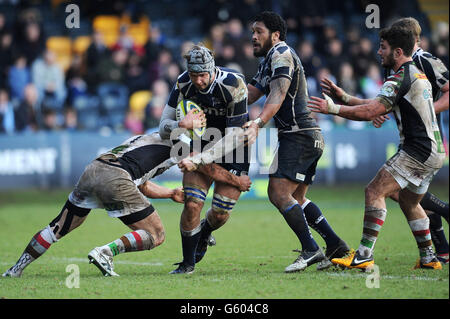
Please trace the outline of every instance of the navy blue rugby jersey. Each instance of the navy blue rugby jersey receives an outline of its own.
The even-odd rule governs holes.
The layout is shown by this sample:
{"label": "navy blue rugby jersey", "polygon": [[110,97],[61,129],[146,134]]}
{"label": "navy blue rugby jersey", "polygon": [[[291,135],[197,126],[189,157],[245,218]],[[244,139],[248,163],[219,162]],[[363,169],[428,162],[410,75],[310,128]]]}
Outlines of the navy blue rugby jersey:
{"label": "navy blue rugby jersey", "polygon": [[303,67],[299,58],[293,49],[287,45],[284,41],[282,41],[273,46],[261,62],[257,73],[250,83],[257,88],[267,96],[270,94],[270,82],[278,78],[283,77],[288,78],[291,82],[285,98],[280,108],[274,117],[275,123],[280,132],[293,132],[308,129],[320,129],[314,118],[311,116],[311,112],[307,107],[308,96],[307,85]]}
{"label": "navy blue rugby jersey", "polygon": [[249,120],[247,105],[248,92],[243,75],[231,69],[220,67],[215,67],[215,79],[205,92],[197,89],[190,79],[188,72],[186,71],[179,76],[176,84],[171,91],[167,104],[175,109],[180,101],[184,99],[191,100],[200,106],[206,115],[207,124],[207,128],[213,127],[219,129],[224,135],[226,127],[240,127]]}

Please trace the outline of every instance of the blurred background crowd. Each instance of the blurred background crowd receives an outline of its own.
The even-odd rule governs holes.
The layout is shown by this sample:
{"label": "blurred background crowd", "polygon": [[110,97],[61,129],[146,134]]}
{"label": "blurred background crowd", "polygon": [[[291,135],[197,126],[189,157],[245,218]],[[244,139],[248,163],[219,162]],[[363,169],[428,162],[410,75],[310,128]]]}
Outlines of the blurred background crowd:
{"label": "blurred background crowd", "polygon": [[[170,92],[179,74],[185,70],[182,55],[192,44],[201,42],[215,51],[216,65],[233,68],[243,73],[248,83],[256,73],[259,62],[253,55],[250,30],[251,20],[259,11],[270,10],[280,13],[288,23],[287,43],[297,51],[305,70],[310,95],[321,96],[319,78],[328,77],[351,94],[366,98],[374,97],[382,84],[383,74],[376,52],[378,48],[378,29],[366,29],[365,22],[368,15],[365,11],[367,4],[379,4],[382,28],[401,16],[413,16],[420,22],[423,31],[421,47],[442,60],[448,69],[448,2],[437,0],[382,1],[347,0],[339,1],[315,0],[309,1],[281,0],[204,0],[186,1],[182,0],[134,1],[108,0],[77,1],[49,0],[38,1],[0,0],[0,134],[20,134],[45,130],[126,131],[136,134],[155,130]],[[341,126],[357,130],[367,128],[371,123],[348,121],[337,117],[321,116],[317,119],[324,130]],[[79,8],[79,26],[70,28],[72,10],[66,10],[69,4],[77,4]],[[264,99],[248,107],[252,119],[259,113]],[[443,119],[448,129],[448,110]],[[394,121],[389,121],[385,126],[395,125]]]}

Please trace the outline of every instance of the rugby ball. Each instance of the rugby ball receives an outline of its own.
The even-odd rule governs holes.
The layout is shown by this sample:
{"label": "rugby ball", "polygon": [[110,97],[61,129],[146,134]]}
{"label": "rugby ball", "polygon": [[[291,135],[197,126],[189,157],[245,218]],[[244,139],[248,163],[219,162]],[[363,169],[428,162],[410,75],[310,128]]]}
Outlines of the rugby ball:
{"label": "rugby ball", "polygon": [[[176,120],[179,121],[183,119],[192,109],[194,109],[194,113],[198,113],[198,112],[202,111],[201,107],[197,105],[197,104],[190,100],[181,100],[178,104],[176,108]],[[206,130],[206,126],[201,128],[197,128],[192,130],[187,130],[186,134],[189,138],[194,139],[201,139],[201,138],[204,134]]]}

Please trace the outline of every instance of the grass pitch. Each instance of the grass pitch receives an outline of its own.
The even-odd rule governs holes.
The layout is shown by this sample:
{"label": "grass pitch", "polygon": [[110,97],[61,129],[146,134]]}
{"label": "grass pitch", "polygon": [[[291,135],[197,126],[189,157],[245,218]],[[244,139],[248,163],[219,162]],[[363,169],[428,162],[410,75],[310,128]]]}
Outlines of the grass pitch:
{"label": "grass pitch", "polygon": [[[331,270],[319,272],[313,266],[300,273],[285,274],[283,269],[299,255],[292,250],[300,247],[297,239],[284,220],[268,200],[243,200],[238,202],[229,221],[225,226],[214,233],[218,246],[210,247],[205,257],[197,266],[194,274],[181,276],[168,274],[182,258],[179,228],[179,217],[183,206],[167,200],[152,201],[166,226],[166,241],[162,246],[150,251],[123,254],[115,257],[115,270],[121,277],[103,277],[96,267],[88,264],[87,255],[92,248],[110,242],[130,230],[119,221],[109,217],[104,210],[93,210],[83,225],[53,245],[43,256],[26,268],[21,278],[0,278],[0,298],[5,299],[132,299],[373,299],[449,299],[449,271],[447,265],[440,271],[412,270],[418,255],[417,247],[406,221],[397,204],[388,199],[388,215],[376,245],[375,260],[380,275],[378,289],[371,273],[364,273],[358,270],[335,271]],[[23,191],[19,192],[0,193],[0,272],[2,273],[14,264],[33,235],[48,224],[59,212],[67,197],[68,191]],[[363,186],[329,187],[314,185],[308,195],[322,210],[335,231],[353,248],[357,248],[361,237],[364,202]],[[448,202],[448,185],[434,185],[430,190]],[[79,288],[69,286],[74,285],[74,267],[79,270]],[[313,235],[321,247],[325,245],[322,238],[312,230]],[[444,221],[444,227],[448,237],[448,224]]]}

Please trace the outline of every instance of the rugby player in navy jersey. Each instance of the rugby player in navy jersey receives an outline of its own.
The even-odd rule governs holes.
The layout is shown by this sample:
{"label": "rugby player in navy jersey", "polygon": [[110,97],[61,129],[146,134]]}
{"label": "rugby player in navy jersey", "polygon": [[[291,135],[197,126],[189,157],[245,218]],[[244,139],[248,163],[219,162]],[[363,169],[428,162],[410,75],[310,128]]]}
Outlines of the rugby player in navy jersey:
{"label": "rugby player in navy jersey", "polygon": [[365,201],[364,222],[361,241],[357,250],[353,250],[345,257],[332,259],[332,263],[349,268],[369,269],[374,263],[374,247],[387,215],[385,199],[398,192],[398,200],[416,241],[420,256],[414,268],[442,269],[442,265],[437,258],[433,248],[429,227],[429,220],[420,202],[426,192],[433,177],[442,166],[446,156],[439,130],[433,105],[432,87],[425,74],[421,72],[412,60],[412,54],[416,39],[410,30],[396,26],[380,30],[380,46],[378,52],[381,58],[382,66],[395,71],[385,81],[375,99],[362,99],[352,96],[345,97],[346,105],[335,104],[333,100],[324,93],[325,100],[317,97],[312,97],[307,106],[315,112],[337,115],[352,120],[371,121],[392,111],[396,120],[400,137],[399,150],[380,169],[365,189]]}
{"label": "rugby player in navy jersey", "polygon": [[[273,162],[274,171],[269,176],[268,196],[271,202],[280,212],[301,243],[302,251],[296,260],[290,265],[286,267],[285,272],[293,272],[300,271],[313,264],[318,263],[318,269],[324,269],[332,265],[329,259],[344,256],[348,251],[348,246],[333,230],[317,205],[306,197],[307,190],[314,180],[317,164],[323,152],[324,146],[324,140],[320,128],[306,106],[308,97],[307,86],[303,67],[300,60],[294,50],[286,44],[286,23],[279,15],[273,12],[261,12],[254,20],[252,27],[252,42],[255,56],[264,58],[261,62],[257,73],[248,85],[248,101],[249,105],[255,102],[263,95],[267,96],[263,109],[258,118],[245,124],[250,142],[255,140],[260,129],[273,118],[278,129],[279,148]],[[326,242],[327,247],[325,255],[312,236],[308,225],[319,233]]]}
{"label": "rugby player in navy jersey", "polygon": [[[188,69],[179,76],[176,84],[172,90],[162,116],[160,124],[160,133],[162,137],[169,137],[176,128],[181,127],[176,120],[176,107],[181,100],[191,100],[201,107],[206,117],[206,132],[200,143],[192,143],[193,152],[201,152],[204,147],[215,142],[204,138],[208,136],[222,137],[234,130],[242,130],[242,126],[248,121],[247,102],[247,89],[243,75],[233,70],[216,66],[212,52],[204,46],[195,45],[184,57]],[[185,169],[183,179],[183,185],[185,193],[185,202],[183,211],[181,215],[180,228],[183,259],[171,274],[189,274],[194,272],[195,264],[201,260],[205,254],[211,233],[225,224],[229,217],[242,191],[249,190],[245,187],[239,187],[219,182],[215,183],[211,208],[205,213],[205,218],[201,220],[201,214],[208,191],[213,181],[209,175],[199,171],[191,171]],[[249,166],[249,159],[248,146],[239,145],[230,155],[218,160],[218,164],[236,176],[247,177]]]}
{"label": "rugby player in navy jersey", "polygon": [[[113,256],[122,253],[154,249],[165,241],[165,233],[161,218],[147,198],[170,198],[176,202],[183,203],[185,196],[182,188],[169,189],[151,182],[150,179],[161,174],[177,162],[178,158],[171,157],[171,150],[174,144],[168,139],[162,139],[157,132],[149,135],[140,135],[131,137],[120,145],[101,155],[89,164],[85,169],[74,189],[69,196],[59,215],[44,228],[34,235],[17,262],[2,275],[6,277],[20,277],[24,269],[48,250],[52,244],[58,241],[83,223],[92,209],[103,208],[107,211],[109,216],[118,218],[133,231],[109,243],[95,248],[88,255],[89,260],[106,276],[117,276],[113,264]],[[247,190],[250,186],[248,178],[237,177],[221,167],[214,164],[198,166],[198,170],[204,170],[212,179],[225,183],[230,183]],[[201,115],[195,115],[191,113],[184,118],[181,125],[192,129],[195,120],[202,125]]]}

